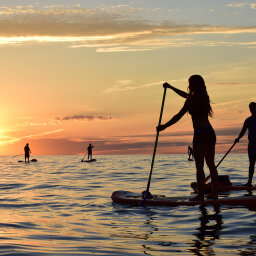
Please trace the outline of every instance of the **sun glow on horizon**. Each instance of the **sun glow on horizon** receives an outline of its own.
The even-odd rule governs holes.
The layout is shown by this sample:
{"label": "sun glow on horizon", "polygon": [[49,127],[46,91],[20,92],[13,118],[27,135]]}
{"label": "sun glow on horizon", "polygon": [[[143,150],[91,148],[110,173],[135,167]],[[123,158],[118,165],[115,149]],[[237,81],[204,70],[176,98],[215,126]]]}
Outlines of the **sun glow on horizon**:
{"label": "sun glow on horizon", "polygon": [[[245,118],[249,116],[248,105],[250,101],[256,101],[256,66],[255,57],[256,41],[255,4],[250,1],[242,4],[208,0],[204,1],[149,1],[132,2],[125,0],[121,4],[107,1],[63,1],[51,1],[51,5],[30,0],[23,4],[16,0],[12,1],[2,0],[0,6],[0,24],[1,113],[0,150],[1,154],[15,154],[22,153],[25,142],[30,142],[34,154],[83,154],[87,143],[95,144],[95,152],[114,154],[134,154],[151,153],[155,138],[155,130],[158,120],[163,91],[162,85],[165,81],[182,90],[187,90],[187,81],[190,75],[199,74],[204,77],[215,115],[211,120],[218,136],[216,149],[219,153],[237,136]],[[159,142],[158,153],[174,153],[186,151],[187,144],[191,144],[193,130],[190,115],[185,115],[181,121],[162,133]],[[168,120],[179,111],[185,100],[168,90],[163,117],[163,122]],[[246,151],[246,137],[235,149],[242,152]]]}

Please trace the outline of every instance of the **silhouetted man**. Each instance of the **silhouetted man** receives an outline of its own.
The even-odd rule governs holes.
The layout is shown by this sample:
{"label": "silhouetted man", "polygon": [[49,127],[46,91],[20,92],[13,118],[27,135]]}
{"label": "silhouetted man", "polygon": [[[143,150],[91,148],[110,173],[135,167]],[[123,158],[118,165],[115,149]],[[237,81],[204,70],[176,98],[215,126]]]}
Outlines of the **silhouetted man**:
{"label": "silhouetted man", "polygon": [[95,147],[91,144],[90,143],[87,149],[88,151],[88,160],[92,159],[92,148],[93,148]]}
{"label": "silhouetted man", "polygon": [[250,113],[251,111],[251,116],[247,118],[244,122],[244,124],[241,131],[239,135],[235,140],[236,143],[239,142],[240,138],[242,138],[248,128],[248,141],[249,139],[248,148],[248,155],[250,164],[249,165],[249,172],[248,181],[246,185],[251,186],[254,173],[256,158],[256,104],[255,102],[251,102],[249,105]]}
{"label": "silhouetted man", "polygon": [[24,148],[25,156],[25,163],[27,158],[29,163],[30,152],[31,153],[29,146],[28,142]]}

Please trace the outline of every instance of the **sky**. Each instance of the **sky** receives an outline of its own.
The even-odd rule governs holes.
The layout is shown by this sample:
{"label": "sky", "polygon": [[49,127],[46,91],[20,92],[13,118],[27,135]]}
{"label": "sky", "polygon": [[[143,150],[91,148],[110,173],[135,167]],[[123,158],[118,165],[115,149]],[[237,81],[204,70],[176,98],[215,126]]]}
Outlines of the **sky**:
{"label": "sky", "polygon": [[[216,132],[217,138],[216,153],[225,153],[238,135],[246,118],[250,115],[248,104],[256,98],[256,1],[210,0],[115,0],[111,1],[107,0],[46,0],[42,1],[28,0],[0,0],[0,70],[1,74],[0,113],[0,155],[23,155],[25,143],[29,143],[33,155],[56,154],[85,154],[88,144],[93,143],[95,154],[151,154],[153,150],[163,94],[162,84],[166,81],[178,88],[186,91],[189,77],[194,74],[202,75],[206,83],[214,114],[210,120]],[[188,145],[192,143],[193,130],[190,115],[185,115],[180,121],[160,134],[157,153],[186,153]],[[168,121],[184,105],[184,100],[169,90],[166,98],[162,122]],[[248,140],[246,134],[232,152],[246,152]]]}

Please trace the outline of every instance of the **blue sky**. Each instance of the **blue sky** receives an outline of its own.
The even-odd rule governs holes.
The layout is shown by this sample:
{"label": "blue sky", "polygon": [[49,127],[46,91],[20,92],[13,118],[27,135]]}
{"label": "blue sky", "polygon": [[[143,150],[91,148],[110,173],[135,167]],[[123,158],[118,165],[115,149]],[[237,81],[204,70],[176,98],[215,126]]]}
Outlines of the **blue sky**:
{"label": "blue sky", "polygon": [[157,21],[172,20],[176,22],[191,24],[209,24],[213,25],[244,26],[251,26],[255,25],[255,20],[256,16],[255,13],[256,5],[255,1],[244,1],[222,0],[158,0],[134,1],[118,0],[114,1],[90,0],[78,1],[68,0],[64,1],[64,0],[41,1],[27,0],[18,1],[14,0],[1,0],[1,6],[27,6],[31,5],[39,7],[50,6],[64,6],[68,8],[73,5],[79,5],[83,8],[90,8],[94,9],[99,8],[114,8],[118,6],[123,10],[134,10],[134,16],[145,18],[152,21]]}

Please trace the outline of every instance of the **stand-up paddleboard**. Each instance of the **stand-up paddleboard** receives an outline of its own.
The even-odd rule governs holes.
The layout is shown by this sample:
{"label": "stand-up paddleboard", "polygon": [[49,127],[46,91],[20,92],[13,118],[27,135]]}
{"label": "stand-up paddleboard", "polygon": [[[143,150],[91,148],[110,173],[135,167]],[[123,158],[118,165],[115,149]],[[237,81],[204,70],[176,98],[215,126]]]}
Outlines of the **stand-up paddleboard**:
{"label": "stand-up paddleboard", "polygon": [[[207,205],[239,205],[252,207],[256,205],[256,196],[250,196],[231,198],[224,198],[216,200],[214,199],[210,199],[203,201],[188,201],[193,197],[175,197],[155,196],[151,199],[147,199],[145,202],[146,205],[165,206],[173,207],[180,206],[184,206]],[[131,191],[114,191],[111,197],[113,202],[121,204],[138,205],[142,205],[143,201],[142,194],[130,192]]]}
{"label": "stand-up paddleboard", "polygon": [[[237,184],[232,184],[229,179],[229,176],[227,175],[219,175],[218,178],[219,179],[218,186],[218,191],[220,192],[237,191],[241,190],[245,190],[249,191],[256,190],[256,186],[252,186]],[[210,193],[212,189],[212,182],[208,182],[210,183],[204,184],[204,189],[205,193]],[[196,192],[198,192],[198,187],[197,182],[192,182],[191,184],[191,188]]]}
{"label": "stand-up paddleboard", "polygon": [[94,159],[89,159],[91,160],[84,160],[80,162],[96,162],[98,160]]}
{"label": "stand-up paddleboard", "polygon": [[[36,159],[32,159],[28,162],[38,162],[38,160]],[[17,162],[24,162],[26,161],[20,160]]]}
{"label": "stand-up paddleboard", "polygon": [[[220,192],[237,191],[243,190],[250,191],[256,190],[256,186],[255,185],[253,186],[240,185],[238,184],[227,185],[220,183],[218,185],[218,191]],[[212,189],[212,187],[211,183],[207,183],[209,184],[204,184],[204,189],[205,193],[210,193]],[[194,182],[190,184],[192,188],[195,192],[198,192],[198,189],[197,184],[198,183]]]}

